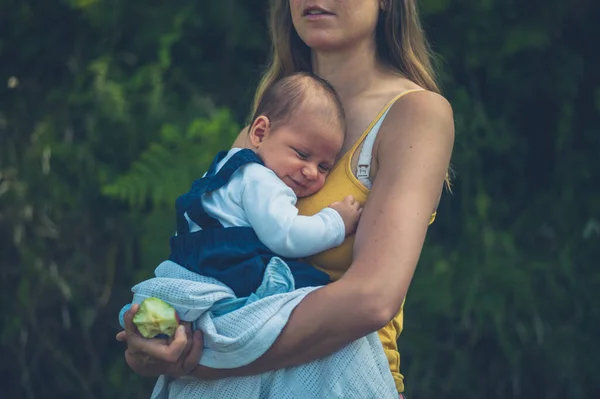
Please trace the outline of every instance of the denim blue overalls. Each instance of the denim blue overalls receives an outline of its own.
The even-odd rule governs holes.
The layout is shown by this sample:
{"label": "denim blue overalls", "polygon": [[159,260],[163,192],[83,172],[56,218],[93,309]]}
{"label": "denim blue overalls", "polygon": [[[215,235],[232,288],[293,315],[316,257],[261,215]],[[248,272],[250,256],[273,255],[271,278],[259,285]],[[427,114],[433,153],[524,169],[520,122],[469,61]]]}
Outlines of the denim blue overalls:
{"label": "denim blue overalls", "polygon": [[[207,214],[201,200],[203,194],[216,190],[226,185],[234,173],[245,164],[252,162],[264,164],[252,150],[244,149],[237,152],[216,173],[217,165],[228,152],[223,151],[216,155],[205,177],[195,180],[189,192],[179,197],[176,201],[177,235],[171,237],[170,242],[171,251],[170,259],[189,270],[205,276],[213,277],[230,287],[238,297],[246,297],[256,290],[261,283],[266,266],[272,257],[277,256],[260,241],[252,227],[225,227],[216,219]],[[325,285],[331,281],[327,274],[316,269],[307,263],[279,256],[289,267],[294,277],[296,288]],[[190,232],[189,225],[185,217],[186,213],[202,230]]]}

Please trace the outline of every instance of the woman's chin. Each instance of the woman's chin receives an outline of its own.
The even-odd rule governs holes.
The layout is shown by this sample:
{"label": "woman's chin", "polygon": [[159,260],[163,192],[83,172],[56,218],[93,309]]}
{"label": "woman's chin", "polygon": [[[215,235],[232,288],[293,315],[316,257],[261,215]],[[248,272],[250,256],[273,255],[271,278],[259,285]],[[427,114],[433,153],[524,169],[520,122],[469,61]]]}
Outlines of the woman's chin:
{"label": "woman's chin", "polygon": [[312,51],[321,52],[329,52],[339,50],[342,46],[342,41],[330,33],[326,32],[316,32],[307,36],[304,41],[307,45]]}

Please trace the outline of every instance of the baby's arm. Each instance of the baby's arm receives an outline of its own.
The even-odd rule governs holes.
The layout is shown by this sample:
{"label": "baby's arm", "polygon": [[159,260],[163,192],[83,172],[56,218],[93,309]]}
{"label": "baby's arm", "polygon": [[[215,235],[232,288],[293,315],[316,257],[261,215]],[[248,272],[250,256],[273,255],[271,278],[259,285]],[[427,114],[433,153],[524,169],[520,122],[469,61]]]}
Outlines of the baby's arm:
{"label": "baby's arm", "polygon": [[253,227],[262,243],[278,255],[291,258],[296,258],[309,256],[340,245],[343,241],[346,235],[354,231],[360,213],[358,204],[345,204],[339,212],[330,207],[324,209],[313,216],[300,216],[295,205],[297,199],[291,188],[287,186],[270,170],[257,164],[252,164],[245,166],[244,185],[242,195],[242,205],[248,218],[249,223]]}

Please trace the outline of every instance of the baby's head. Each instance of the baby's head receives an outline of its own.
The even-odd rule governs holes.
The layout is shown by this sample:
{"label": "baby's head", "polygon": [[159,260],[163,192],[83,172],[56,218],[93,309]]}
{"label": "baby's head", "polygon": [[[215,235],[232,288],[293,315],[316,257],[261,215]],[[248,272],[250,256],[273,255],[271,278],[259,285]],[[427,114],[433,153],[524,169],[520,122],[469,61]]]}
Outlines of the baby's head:
{"label": "baby's head", "polygon": [[265,92],[258,106],[249,129],[249,141],[259,157],[281,180],[293,190],[298,197],[305,197],[313,194],[323,187],[325,179],[332,167],[343,145],[345,130],[345,117],[339,97],[331,85],[322,79],[306,73],[297,73],[281,79]]}

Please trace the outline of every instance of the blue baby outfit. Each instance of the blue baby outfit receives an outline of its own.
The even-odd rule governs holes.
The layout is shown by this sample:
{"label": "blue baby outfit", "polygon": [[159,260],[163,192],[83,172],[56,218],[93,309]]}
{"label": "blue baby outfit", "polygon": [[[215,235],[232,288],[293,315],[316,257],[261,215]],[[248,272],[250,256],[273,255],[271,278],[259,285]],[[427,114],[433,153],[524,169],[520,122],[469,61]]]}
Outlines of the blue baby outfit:
{"label": "blue baby outfit", "polygon": [[[283,258],[274,253],[261,242],[252,227],[224,227],[218,220],[207,213],[202,203],[202,196],[226,185],[237,170],[248,163],[264,164],[252,150],[244,149],[237,152],[217,171],[217,165],[228,153],[220,152],[214,159],[206,175],[194,182],[189,192],[179,197],[176,202],[177,234],[170,239],[171,253],[169,259],[193,272],[216,279],[231,288],[238,297],[246,297],[257,290],[263,279],[264,271],[271,258],[277,256],[286,262],[293,275],[296,288],[325,285],[330,282],[329,276],[306,263],[291,259]],[[186,216],[202,229],[191,233]]]}

